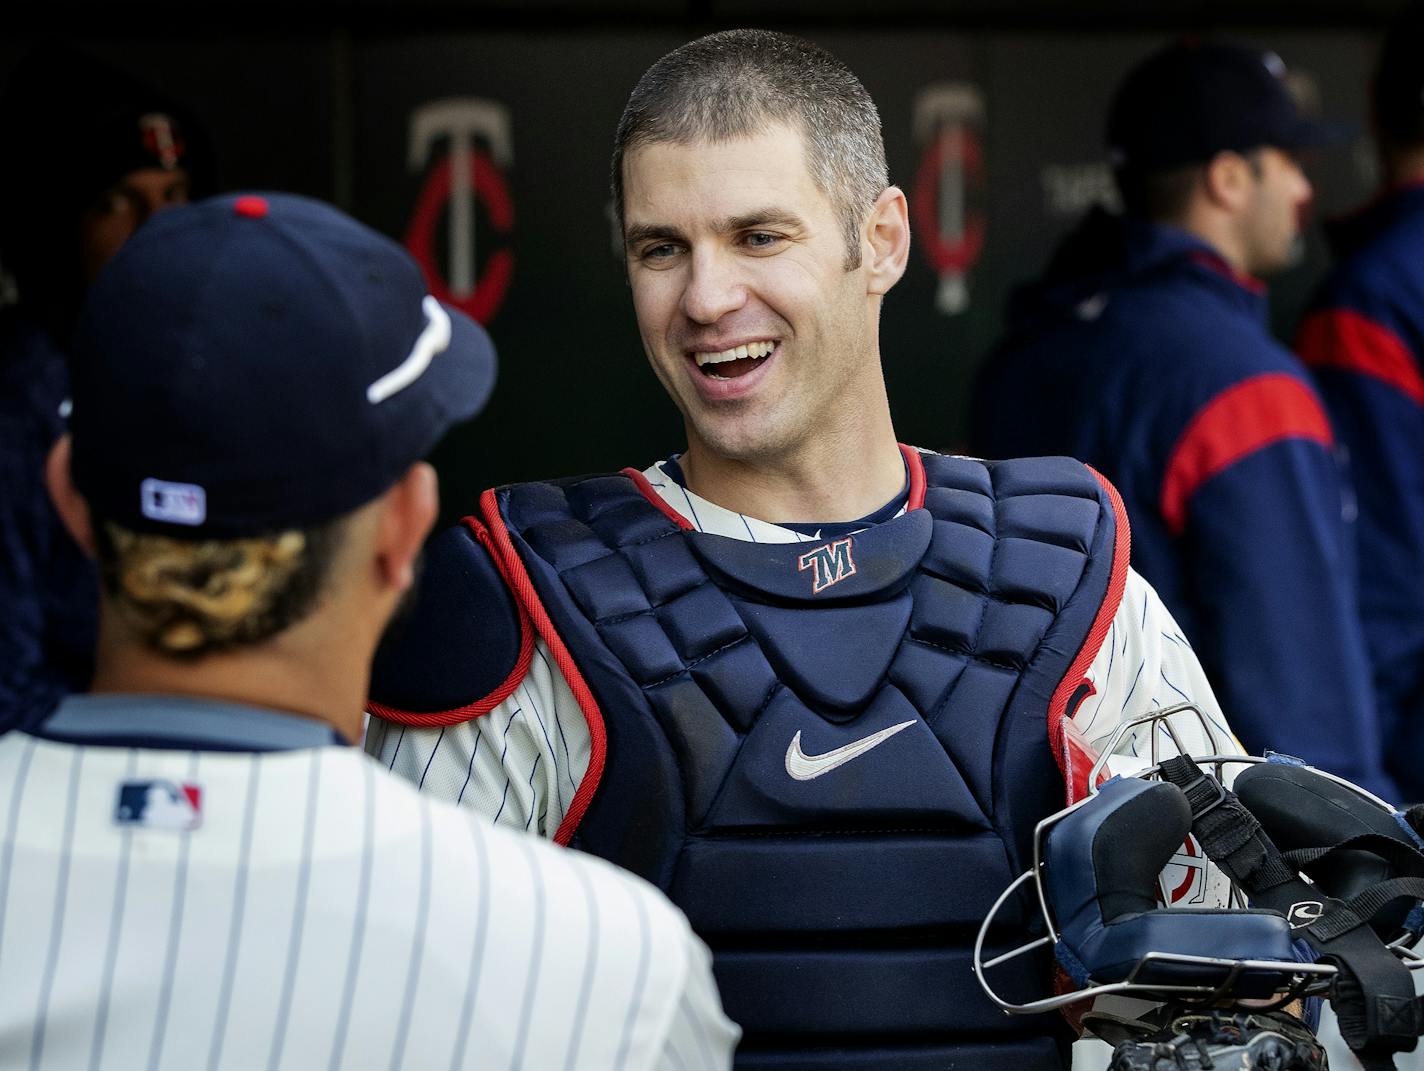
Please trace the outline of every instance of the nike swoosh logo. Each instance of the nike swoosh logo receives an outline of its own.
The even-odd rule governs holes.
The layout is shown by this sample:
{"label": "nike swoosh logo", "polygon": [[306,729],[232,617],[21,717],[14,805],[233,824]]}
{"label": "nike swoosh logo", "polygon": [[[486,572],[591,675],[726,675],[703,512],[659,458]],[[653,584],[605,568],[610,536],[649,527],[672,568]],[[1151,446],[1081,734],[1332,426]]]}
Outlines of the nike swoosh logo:
{"label": "nike swoosh logo", "polygon": [[808,755],[801,749],[801,731],[795,734],[786,752],[785,767],[791,777],[799,781],[808,781],[821,776],[863,755],[896,734],[917,722],[910,720],[887,728],[856,741],[820,755]]}

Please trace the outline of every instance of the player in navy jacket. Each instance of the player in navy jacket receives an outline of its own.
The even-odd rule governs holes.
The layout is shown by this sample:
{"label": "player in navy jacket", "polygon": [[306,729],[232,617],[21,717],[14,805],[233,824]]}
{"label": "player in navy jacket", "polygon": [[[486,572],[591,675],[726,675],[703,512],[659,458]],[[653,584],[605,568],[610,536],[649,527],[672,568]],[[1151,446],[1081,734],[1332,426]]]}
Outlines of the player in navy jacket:
{"label": "player in navy jacket", "polygon": [[44,459],[65,428],[69,391],[68,350],[80,303],[95,274],[147,218],[211,187],[212,171],[205,137],[191,117],[159,91],[63,46],[49,45],[27,56],[11,81],[0,110],[14,121],[7,134],[10,144],[23,147],[28,164],[0,168],[0,260],[18,288],[18,302],[0,311],[0,607],[0,732],[39,721],[68,693],[86,690],[93,672],[98,594],[95,570],[64,530],[43,486]]}
{"label": "player in navy jacket", "polygon": [[1311,189],[1288,151],[1324,135],[1297,115],[1281,83],[1278,58],[1225,45],[1174,45],[1150,58],[1126,79],[1115,100],[1108,130],[1128,215],[1091,214],[1060,248],[1042,279],[1014,295],[1007,335],[978,377],[972,407],[971,446],[984,457],[1068,453],[1102,469],[1121,490],[1134,530],[1133,564],[1153,584],[1193,642],[1247,750],[1290,751],[1392,797],[1394,788],[1381,768],[1378,729],[1354,590],[1340,479],[1329,421],[1299,364],[1268,334],[1264,288],[1251,274],[1285,267],[1298,240],[1297,210]]}
{"label": "player in navy jacket", "polygon": [[1350,474],[1359,504],[1357,528],[1361,611],[1379,705],[1386,765],[1410,800],[1424,798],[1424,743],[1418,732],[1424,709],[1424,373],[1424,153],[1424,71],[1418,61],[1424,25],[1417,19],[1393,32],[1382,51],[1374,86],[1375,129],[1382,151],[1384,189],[1380,196],[1357,214],[1332,226],[1330,238],[1340,262],[1321,288],[1296,340],[1299,354],[1312,369],[1340,439],[1348,449]]}

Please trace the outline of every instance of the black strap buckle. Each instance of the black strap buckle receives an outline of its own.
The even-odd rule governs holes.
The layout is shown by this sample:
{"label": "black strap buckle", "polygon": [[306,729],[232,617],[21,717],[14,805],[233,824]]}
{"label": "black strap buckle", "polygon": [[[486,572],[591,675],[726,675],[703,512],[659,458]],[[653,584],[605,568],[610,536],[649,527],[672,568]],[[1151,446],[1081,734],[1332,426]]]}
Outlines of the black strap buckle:
{"label": "black strap buckle", "polygon": [[[1200,772],[1198,777],[1186,786],[1180,786],[1192,810],[1194,825],[1206,815],[1227,802],[1230,797],[1228,791],[1221,782],[1208,773]],[[1205,784],[1214,796],[1205,806],[1199,805],[1199,800],[1203,798],[1198,789]]]}

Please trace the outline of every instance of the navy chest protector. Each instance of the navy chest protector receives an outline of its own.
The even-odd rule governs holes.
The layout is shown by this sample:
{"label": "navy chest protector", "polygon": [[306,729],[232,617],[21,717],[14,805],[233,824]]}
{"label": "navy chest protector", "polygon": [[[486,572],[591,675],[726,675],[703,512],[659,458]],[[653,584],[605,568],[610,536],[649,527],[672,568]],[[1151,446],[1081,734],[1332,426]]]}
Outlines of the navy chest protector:
{"label": "navy chest protector", "polygon": [[[761,544],[700,533],[666,506],[636,473],[513,486],[486,493],[482,517],[507,582],[564,670],[589,722],[594,757],[559,838],[628,868],[664,889],[710,945],[726,1011],[745,1030],[738,1067],[817,1068],[1048,1068],[1067,1065],[1056,1019],[1008,1020],[980,991],[970,970],[974,933],[997,893],[1030,857],[1034,825],[1063,804],[1065,788],[1055,752],[1058,731],[1119,602],[1126,571],[1127,532],[1110,491],[1089,469],[1064,458],[989,463],[906,451],[913,507],[904,515],[847,538],[789,544]],[[1041,986],[1047,959],[1023,965],[1022,987]],[[1029,921],[1006,918],[1005,947]]]}

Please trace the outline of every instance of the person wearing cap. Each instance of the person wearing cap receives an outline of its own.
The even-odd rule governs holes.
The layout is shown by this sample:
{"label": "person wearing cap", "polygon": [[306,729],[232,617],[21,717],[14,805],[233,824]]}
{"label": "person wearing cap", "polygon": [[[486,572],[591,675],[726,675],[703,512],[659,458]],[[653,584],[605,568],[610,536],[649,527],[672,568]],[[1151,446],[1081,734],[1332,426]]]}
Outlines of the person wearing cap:
{"label": "person wearing cap", "polygon": [[1269,335],[1263,276],[1294,263],[1300,239],[1299,214],[1312,193],[1293,153],[1334,139],[1337,131],[1302,118],[1291,100],[1278,56],[1228,44],[1178,41],[1153,54],[1127,75],[1113,98],[1106,133],[1126,213],[1092,212],[1059,248],[1042,277],[1013,295],[1005,336],[979,372],[970,399],[970,448],[986,457],[1060,453],[1080,458],[1106,474],[1121,490],[1134,531],[1133,563],[1156,588],[1196,648],[1247,751],[1286,751],[1395,800],[1399,794],[1381,762],[1380,736],[1356,601],[1341,482],[1329,420],[1300,363]]}
{"label": "person wearing cap", "polygon": [[93,692],[67,697],[38,725],[0,739],[0,1063],[31,1066],[682,1068],[695,1051],[707,1067],[727,1067],[737,1031],[722,1017],[704,948],[657,891],[604,863],[561,852],[424,797],[352,746],[360,739],[371,652],[413,582],[419,551],[438,511],[435,472],[421,459],[450,425],[474,415],[492,389],[495,354],[482,328],[427,294],[418,265],[400,246],[328,206],[296,196],[244,194],[177,208],[145,226],[94,281],[75,332],[72,430],[57,443],[46,473],[58,510],[79,544],[96,554],[103,586]]}
{"label": "person wearing cap", "polygon": [[1338,262],[1313,299],[1296,337],[1296,350],[1311,370],[1348,457],[1349,474],[1358,505],[1357,536],[1361,611],[1381,720],[1380,742],[1386,766],[1409,800],[1424,800],[1424,255],[1424,14],[1417,9],[1394,25],[1383,40],[1371,86],[1373,130],[1380,155],[1381,187],[1375,199],[1353,215],[1333,222],[1326,228]]}
{"label": "person wearing cap", "polygon": [[[1085,791],[1094,759],[1116,742],[1134,770],[1166,731],[1127,725],[1133,715],[1192,696],[1204,717],[1179,719],[1175,739],[1207,752],[1235,747],[1199,666],[1152,590],[1128,566],[1128,529],[1114,490],[1080,463],[1062,457],[991,464],[897,444],[882,370],[878,328],[882,302],[906,268],[910,237],[904,193],[889,182],[878,111],[859,79],[811,41],[745,28],[694,39],[654,62],[631,92],[614,140],[613,189],[632,300],[647,358],[682,416],[687,448],[640,469],[493,488],[431,546],[413,609],[382,645],[373,673],[367,750],[428,793],[616,862],[663,887],[711,947],[723,1002],[744,1032],[737,1063],[747,1068],[1041,1071],[1067,1066],[1069,1032],[1051,1017],[1009,1020],[974,981],[974,934],[1000,892],[1031,860],[1036,823]],[[1204,867],[1174,885],[1181,899],[1213,905],[1222,887]],[[1015,985],[1050,988],[1048,957],[1019,961]],[[985,942],[999,952],[1024,937],[1017,919]]]}
{"label": "person wearing cap", "polygon": [[85,688],[92,670],[97,590],[93,568],[64,531],[43,489],[43,458],[64,427],[63,409],[69,392],[66,356],[78,309],[89,282],[121,245],[147,218],[211,185],[210,155],[199,126],[165,95],[92,58],[52,44],[30,54],[14,73],[0,111],[6,117],[6,143],[24,148],[0,173],[0,269],[16,286],[16,303],[0,310],[0,603],[7,609],[0,621],[0,732],[46,714],[64,693]]}

